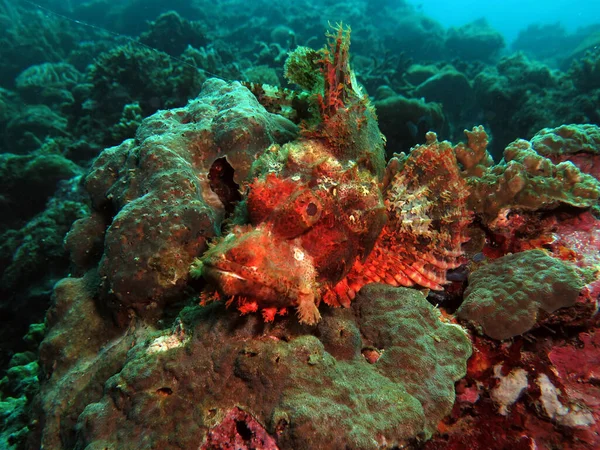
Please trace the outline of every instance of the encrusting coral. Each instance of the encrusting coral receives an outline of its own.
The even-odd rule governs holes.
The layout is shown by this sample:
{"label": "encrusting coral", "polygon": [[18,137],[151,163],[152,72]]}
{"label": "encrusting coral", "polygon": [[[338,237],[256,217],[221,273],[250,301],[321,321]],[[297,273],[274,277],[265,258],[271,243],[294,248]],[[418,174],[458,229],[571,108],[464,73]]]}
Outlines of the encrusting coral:
{"label": "encrusting coral", "polygon": [[504,159],[498,164],[494,165],[486,149],[488,138],[483,128],[479,127],[467,133],[469,144],[456,146],[457,157],[463,166],[470,193],[468,201],[468,208],[478,215],[488,226],[497,227],[502,226],[502,221],[510,211],[532,211],[553,209],[561,205],[568,205],[580,208],[592,207],[600,197],[600,184],[591,176],[578,169],[575,165],[567,161],[555,164],[549,159],[537,153],[533,147],[531,142],[519,139],[508,145],[504,151]]}
{"label": "encrusting coral", "polygon": [[[265,428],[255,436],[274,436],[278,448],[298,450],[320,448],[365,450],[407,445],[415,440],[428,439],[435,430],[437,422],[450,411],[454,402],[454,382],[464,376],[471,349],[469,339],[462,328],[444,321],[439,313],[418,291],[372,285],[360,292],[351,309],[336,309],[325,315],[321,323],[308,334],[298,327],[277,326],[260,337],[255,332],[262,319],[251,315],[241,321],[216,304],[182,311],[180,323],[174,330],[158,333],[141,328],[120,339],[114,339],[112,348],[97,355],[86,350],[78,360],[72,352],[76,343],[65,343],[68,334],[56,330],[43,345],[44,368],[54,374],[44,389],[48,400],[43,404],[50,415],[44,443],[58,449],[57,430],[77,417],[77,435],[66,433],[61,437],[73,447],[95,446],[133,448],[123,443],[135,443],[135,448],[229,448],[230,440],[219,441],[217,434],[234,411],[243,410],[248,415],[239,419],[238,428]],[[77,281],[61,283],[58,293],[63,307],[73,303]],[[112,369],[104,391],[93,400],[89,398],[95,377]],[[73,401],[51,406],[68,384],[75,395]],[[64,343],[68,353],[52,368],[52,355]],[[378,352],[379,358],[368,360],[361,354],[368,351]],[[273,440],[266,440],[259,448],[272,448]],[[74,323],[74,330],[85,333],[85,328]],[[76,311],[67,314],[74,320]],[[87,376],[79,376],[83,367]],[[104,332],[111,337],[111,327]],[[130,350],[124,359],[123,350]]]}

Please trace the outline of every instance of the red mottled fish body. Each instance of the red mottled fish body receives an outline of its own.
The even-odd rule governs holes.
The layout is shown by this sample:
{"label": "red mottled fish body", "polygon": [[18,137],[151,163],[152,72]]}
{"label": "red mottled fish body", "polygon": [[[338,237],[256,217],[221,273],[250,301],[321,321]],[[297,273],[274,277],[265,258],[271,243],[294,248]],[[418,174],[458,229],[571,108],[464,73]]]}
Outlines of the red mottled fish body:
{"label": "red mottled fish body", "polygon": [[[470,220],[466,210],[467,187],[460,175],[453,149],[446,143],[438,143],[433,132],[428,136],[428,144],[417,148],[407,157],[394,158],[384,171],[384,139],[378,129],[376,117],[367,97],[358,86],[348,64],[349,30],[339,28],[330,38],[329,47],[319,53],[300,49],[292,54],[286,65],[289,79],[313,91],[315,121],[305,125],[301,139],[281,146],[274,145],[256,159],[252,177],[245,186],[245,209],[246,225],[234,227],[191,266],[191,275],[202,275],[229,304],[235,304],[242,313],[260,311],[267,321],[296,307],[300,322],[313,325],[320,320],[318,305],[322,299],[331,306],[348,306],[361,286],[373,282],[440,289],[445,282],[446,271],[461,264],[465,229]],[[305,67],[313,64],[320,70],[320,82],[302,76],[300,82],[288,73],[297,67]],[[311,56],[309,61],[299,60],[307,55]],[[322,56],[317,62],[313,58],[315,54]]]}

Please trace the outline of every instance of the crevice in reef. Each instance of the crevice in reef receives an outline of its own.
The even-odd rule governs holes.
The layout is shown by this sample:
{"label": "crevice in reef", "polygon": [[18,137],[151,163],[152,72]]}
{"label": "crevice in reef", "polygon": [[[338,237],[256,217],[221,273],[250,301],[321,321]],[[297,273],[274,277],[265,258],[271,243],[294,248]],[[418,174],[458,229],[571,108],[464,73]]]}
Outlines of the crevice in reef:
{"label": "crevice in reef", "polygon": [[234,211],[236,205],[241,199],[241,195],[239,190],[239,186],[234,180],[234,175],[235,171],[224,156],[215,160],[211,166],[209,172],[209,181],[211,190],[217,195],[223,204],[227,213],[230,214]]}

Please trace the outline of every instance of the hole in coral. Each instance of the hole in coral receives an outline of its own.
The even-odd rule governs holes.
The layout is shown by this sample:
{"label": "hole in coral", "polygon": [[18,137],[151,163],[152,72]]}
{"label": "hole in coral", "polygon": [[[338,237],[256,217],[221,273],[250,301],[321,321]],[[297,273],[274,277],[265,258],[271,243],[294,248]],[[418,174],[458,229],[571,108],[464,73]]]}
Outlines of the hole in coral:
{"label": "hole in coral", "polygon": [[246,441],[250,440],[252,438],[253,434],[252,430],[248,427],[246,422],[242,420],[236,420],[236,430],[240,437]]}
{"label": "hole in coral", "polygon": [[210,168],[208,177],[211,190],[218,196],[228,213],[232,213],[235,207],[235,204],[241,200],[241,195],[239,191],[239,186],[233,179],[235,171],[224,156],[215,160]]}
{"label": "hole in coral", "polygon": [[173,392],[173,390],[171,388],[167,387],[164,387],[157,389],[156,392],[158,395],[167,396],[171,395]]}
{"label": "hole in coral", "polygon": [[284,419],[280,419],[282,420],[279,420],[276,426],[275,431],[276,434],[279,434],[283,433],[288,426],[288,421]]}

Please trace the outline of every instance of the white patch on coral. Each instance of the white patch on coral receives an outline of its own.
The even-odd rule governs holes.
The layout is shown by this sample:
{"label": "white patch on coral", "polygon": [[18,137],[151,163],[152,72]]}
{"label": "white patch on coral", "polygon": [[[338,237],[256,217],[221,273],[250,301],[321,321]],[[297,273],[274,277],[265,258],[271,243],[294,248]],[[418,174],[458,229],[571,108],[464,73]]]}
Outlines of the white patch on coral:
{"label": "white patch on coral", "polygon": [[583,427],[591,425],[595,423],[593,416],[590,412],[577,405],[572,405],[566,406],[562,404],[558,397],[561,392],[552,383],[546,374],[542,374],[536,379],[541,392],[541,402],[545,412],[548,417],[554,420],[561,425],[571,427]]}
{"label": "white patch on coral", "polygon": [[185,345],[189,339],[187,337],[182,339],[179,334],[172,334],[158,337],[150,344],[146,350],[148,354],[160,353],[175,348],[181,347]]}
{"label": "white patch on coral", "polygon": [[305,256],[304,252],[298,248],[294,248],[294,258],[298,261],[303,261]]}
{"label": "white patch on coral", "polygon": [[508,408],[514,404],[517,401],[528,386],[528,381],[527,372],[521,368],[513,369],[508,375],[504,376],[502,374],[502,364],[497,364],[494,368],[494,375],[500,382],[493,388],[490,394],[492,398],[499,408],[499,413],[502,415],[506,415],[510,412]]}

